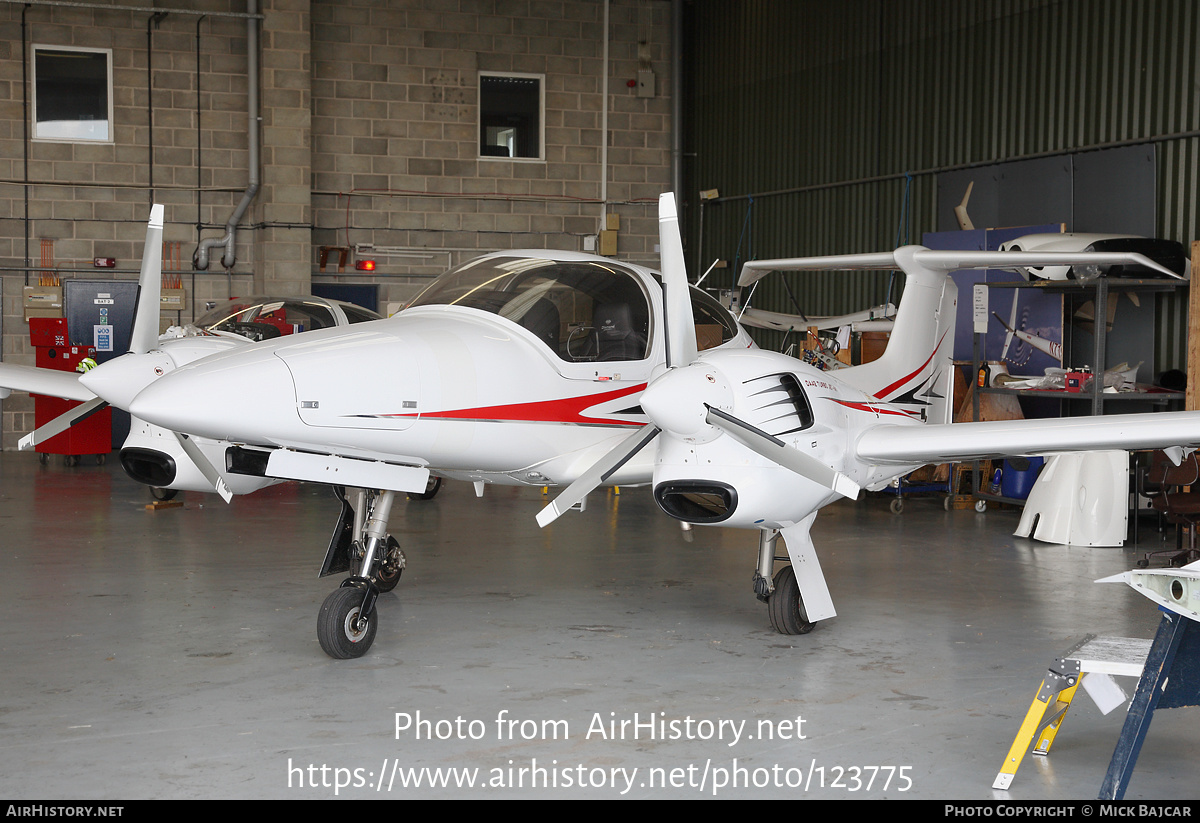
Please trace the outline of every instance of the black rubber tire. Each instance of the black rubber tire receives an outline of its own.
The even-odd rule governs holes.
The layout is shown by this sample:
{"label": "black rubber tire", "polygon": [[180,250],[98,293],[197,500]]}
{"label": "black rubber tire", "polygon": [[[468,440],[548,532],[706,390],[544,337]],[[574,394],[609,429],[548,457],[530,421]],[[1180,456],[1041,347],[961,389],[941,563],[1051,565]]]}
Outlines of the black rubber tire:
{"label": "black rubber tire", "polygon": [[890,511],[894,514],[898,514],[902,513],[904,507],[903,498],[897,497],[890,502]]}
{"label": "black rubber tire", "polygon": [[815,624],[808,621],[801,599],[799,589],[792,566],[788,565],[778,571],[773,579],[774,589],[767,602],[770,621],[773,629],[779,633],[789,635],[807,634],[813,630]]}
{"label": "black rubber tire", "polygon": [[173,499],[178,495],[178,490],[151,486],[150,491],[151,496],[157,500],[162,501],[168,501]]}
{"label": "black rubber tire", "polygon": [[347,586],[335,590],[324,601],[319,612],[317,624],[317,635],[322,649],[331,657],[337,659],[348,659],[361,657],[372,645],[377,629],[377,613],[373,611],[367,620],[367,626],[360,632],[355,632],[350,626],[350,621],[357,616],[363,600],[363,591],[357,587]]}
{"label": "black rubber tire", "polygon": [[442,483],[441,477],[431,475],[424,492],[408,492],[407,496],[409,500],[427,501],[434,498],[440,490]]}
{"label": "black rubber tire", "polygon": [[[389,572],[386,563],[381,564],[374,577],[375,586],[381,594],[392,591],[398,584],[404,571],[403,567],[398,567]],[[386,542],[385,561],[395,553],[399,554],[400,547],[397,539],[389,535]]]}

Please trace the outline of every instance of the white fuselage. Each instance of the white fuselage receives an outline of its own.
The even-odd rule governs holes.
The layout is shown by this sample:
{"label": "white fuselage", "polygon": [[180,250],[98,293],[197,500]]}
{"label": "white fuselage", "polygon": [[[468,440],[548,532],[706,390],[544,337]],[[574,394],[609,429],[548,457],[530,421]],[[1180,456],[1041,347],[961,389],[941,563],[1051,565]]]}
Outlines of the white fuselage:
{"label": "white fuselage", "polygon": [[[446,477],[512,484],[559,485],[570,481],[625,435],[648,422],[638,405],[641,391],[662,363],[661,328],[654,326],[645,358],[607,361],[562,359],[527,329],[496,314],[455,305],[415,306],[387,320],[306,333],[302,339],[276,339],[206,358],[162,377],[133,401],[134,414],[174,431],[254,447],[283,448],[429,468]],[[645,454],[627,464],[608,481],[613,484],[647,483],[651,478],[652,455]],[[744,349],[754,344],[741,330],[721,349]],[[656,312],[660,304],[656,288],[647,285],[646,294]]]}

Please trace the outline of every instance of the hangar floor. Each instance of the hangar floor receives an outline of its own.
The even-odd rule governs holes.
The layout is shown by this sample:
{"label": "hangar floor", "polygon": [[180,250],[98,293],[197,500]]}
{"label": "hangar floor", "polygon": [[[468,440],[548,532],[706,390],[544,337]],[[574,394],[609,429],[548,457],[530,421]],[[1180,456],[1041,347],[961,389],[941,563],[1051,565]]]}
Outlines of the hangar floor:
{"label": "hangar floor", "polygon": [[[323,487],[288,484],[224,505],[214,496],[185,494],[183,508],[147,512],[148,494],[113,466],[40,464],[33,454],[1,453],[0,518],[3,687],[0,705],[0,797],[44,799],[420,797],[761,797],[995,799],[1095,799],[1122,722],[1120,710],[1104,717],[1081,692],[1050,757],[1024,762],[1009,792],[989,788],[1048,663],[1089,633],[1151,637],[1159,619],[1153,604],[1126,587],[1091,582],[1133,566],[1135,550],[1062,547],[1013,538],[1014,512],[944,512],[938,502],[913,500],[898,517],[878,498],[828,507],[813,531],[840,615],[804,637],[776,636],[751,589],[756,537],[736,530],[697,529],[690,543],[638,488],[592,496],[589,507],[540,532],[533,520],[542,498],[537,490],[492,487],[478,500],[468,484],[448,483],[434,501],[399,504],[391,524],[407,550],[409,567],[396,591],[381,598],[379,634],[366,658],[329,660],[315,641],[315,614],[335,583],[314,576],[337,509]],[[1200,708],[1162,712],[1151,727],[1126,799],[1195,799]],[[451,786],[429,788],[436,768]],[[1150,527],[1143,548],[1161,545]]]}

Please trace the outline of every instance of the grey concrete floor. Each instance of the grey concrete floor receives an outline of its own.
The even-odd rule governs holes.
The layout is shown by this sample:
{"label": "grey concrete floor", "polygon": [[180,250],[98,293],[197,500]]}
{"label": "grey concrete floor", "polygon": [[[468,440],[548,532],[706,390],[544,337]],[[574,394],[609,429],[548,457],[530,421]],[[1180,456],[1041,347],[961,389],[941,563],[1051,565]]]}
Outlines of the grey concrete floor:
{"label": "grey concrete floor", "polygon": [[[225,505],[212,495],[185,494],[183,508],[148,512],[149,495],[112,465],[41,466],[34,455],[0,452],[0,797],[55,799],[420,797],[1092,799],[1096,796],[1122,723],[1120,710],[1104,717],[1081,692],[1049,758],[1026,759],[1008,793],[989,788],[1049,662],[1089,633],[1151,637],[1160,617],[1152,604],[1126,587],[1091,582],[1131,567],[1137,551],[1054,546],[1012,537],[1014,512],[944,511],[937,501],[914,500],[896,517],[881,498],[835,504],[820,515],[813,532],[840,615],[804,637],[777,636],[751,590],[756,537],[737,530],[697,528],[690,543],[641,488],[593,495],[584,514],[570,513],[544,532],[533,521],[543,499],[536,489],[491,488],[478,500],[468,484],[448,483],[434,501],[400,503],[391,520],[410,562],[399,588],[381,598],[379,634],[366,658],[337,662],[322,654],[315,637],[316,612],[337,581],[315,577],[337,508],[326,488],[288,483]],[[1161,711],[1151,728],[1126,799],[1196,799],[1200,709]],[[456,769],[447,788],[402,786],[404,776]],[[663,724],[651,735],[619,724],[653,718]],[[1160,546],[1158,534],[1146,529],[1142,548]]]}

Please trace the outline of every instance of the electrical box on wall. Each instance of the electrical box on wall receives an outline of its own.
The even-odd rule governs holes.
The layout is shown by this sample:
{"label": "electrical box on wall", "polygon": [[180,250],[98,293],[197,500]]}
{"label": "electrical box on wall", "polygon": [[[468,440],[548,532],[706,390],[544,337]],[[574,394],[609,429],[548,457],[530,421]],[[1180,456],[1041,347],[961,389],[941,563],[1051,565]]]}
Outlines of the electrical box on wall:
{"label": "electrical box on wall", "polygon": [[63,295],[61,286],[25,286],[23,303],[24,309],[24,318],[27,322],[31,318],[61,318],[63,314]]}
{"label": "electrical box on wall", "polygon": [[600,232],[599,236],[600,242],[600,255],[608,257],[616,255],[617,251],[617,239],[618,231],[605,230]]}
{"label": "electrical box on wall", "polygon": [[655,96],[655,76],[652,70],[643,69],[637,72],[637,97],[651,98]]}
{"label": "electrical box on wall", "polygon": [[186,306],[186,293],[184,289],[179,289],[163,288],[160,295],[161,311],[182,311]]}

